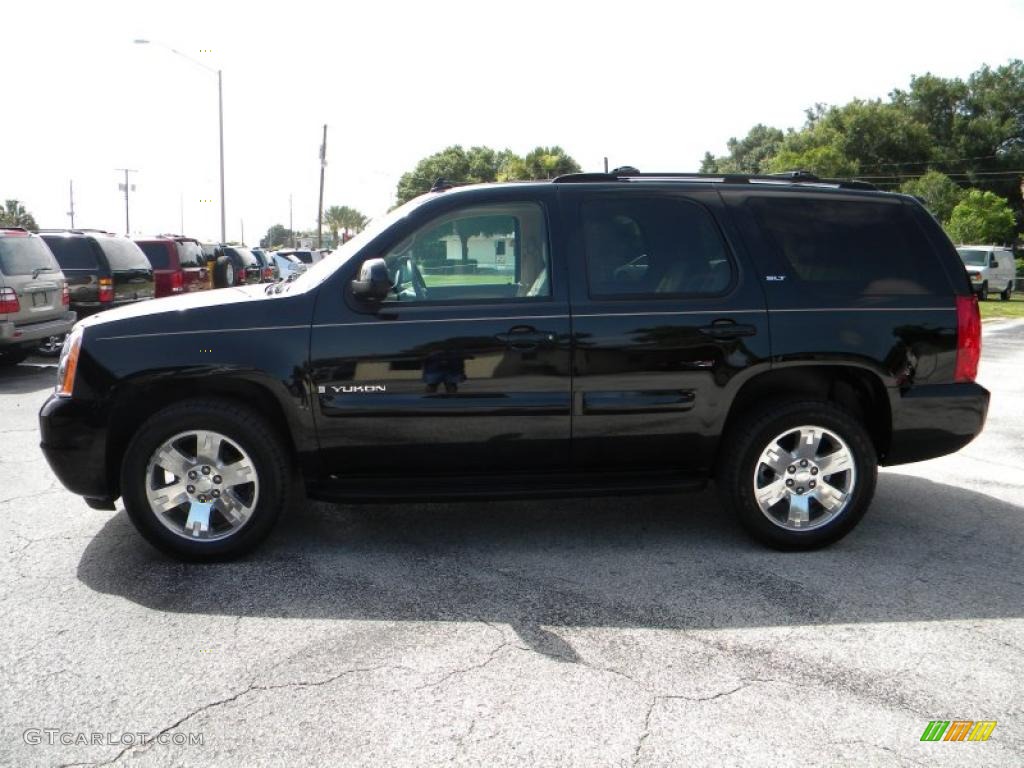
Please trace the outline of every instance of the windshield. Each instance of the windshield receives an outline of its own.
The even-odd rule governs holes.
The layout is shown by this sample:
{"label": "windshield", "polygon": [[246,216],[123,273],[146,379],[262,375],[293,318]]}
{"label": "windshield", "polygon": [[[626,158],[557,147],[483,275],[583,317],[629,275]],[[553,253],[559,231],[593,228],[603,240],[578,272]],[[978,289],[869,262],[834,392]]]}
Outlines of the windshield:
{"label": "windshield", "polygon": [[437,195],[425,194],[413,199],[383,216],[370,222],[364,230],[303,272],[286,290],[306,290],[320,284],[367,244],[386,230],[406,217],[421,205]]}
{"label": "windshield", "polygon": [[970,249],[957,249],[964,264],[970,266],[986,267],[988,261],[989,251]]}
{"label": "windshield", "polygon": [[32,274],[35,270],[46,271],[58,271],[52,254],[44,242],[39,237],[17,236],[0,238],[0,272],[8,276]]}

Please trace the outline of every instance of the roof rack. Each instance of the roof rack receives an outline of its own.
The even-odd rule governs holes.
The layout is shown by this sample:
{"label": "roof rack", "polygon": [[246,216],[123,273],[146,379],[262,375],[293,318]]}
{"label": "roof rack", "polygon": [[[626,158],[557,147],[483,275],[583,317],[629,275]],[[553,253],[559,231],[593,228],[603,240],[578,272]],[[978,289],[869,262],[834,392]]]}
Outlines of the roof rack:
{"label": "roof rack", "polygon": [[642,173],[632,167],[627,166],[615,169],[608,173],[578,173],[562,175],[552,179],[556,183],[575,183],[627,181],[640,180],[667,180],[735,184],[807,184],[836,187],[843,189],[877,190],[876,186],[867,182],[856,180],[820,178],[806,171],[798,170],[772,174],[716,174],[671,172],[667,173]]}
{"label": "roof rack", "polygon": [[41,233],[68,233],[75,234],[98,233],[116,236],[115,233],[106,230],[91,228],[79,228],[40,228],[34,231]]}

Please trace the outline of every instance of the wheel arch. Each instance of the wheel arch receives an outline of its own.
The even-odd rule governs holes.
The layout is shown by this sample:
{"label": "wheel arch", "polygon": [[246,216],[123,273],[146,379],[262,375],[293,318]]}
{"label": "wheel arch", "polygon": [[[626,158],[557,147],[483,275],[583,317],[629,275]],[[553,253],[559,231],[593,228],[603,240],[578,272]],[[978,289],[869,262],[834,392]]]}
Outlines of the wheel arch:
{"label": "wheel arch", "polygon": [[271,384],[250,377],[225,375],[210,377],[188,377],[151,379],[133,382],[121,389],[115,400],[117,404],[111,415],[106,447],[106,464],[109,485],[114,491],[114,497],[120,495],[120,468],[125,450],[140,425],[153,415],[169,406],[192,399],[219,399],[242,403],[265,417],[282,440],[286,451],[296,457],[301,446],[301,438],[297,438],[297,425],[290,423],[285,406]]}
{"label": "wheel arch", "polygon": [[870,370],[855,365],[827,364],[808,365],[799,364],[769,370],[755,375],[743,383],[732,400],[715,457],[715,467],[719,465],[722,451],[727,448],[728,436],[732,430],[737,429],[747,414],[764,403],[774,400],[812,399],[838,404],[857,418],[865,425],[880,460],[888,452],[892,434],[892,410],[887,390],[881,378]]}

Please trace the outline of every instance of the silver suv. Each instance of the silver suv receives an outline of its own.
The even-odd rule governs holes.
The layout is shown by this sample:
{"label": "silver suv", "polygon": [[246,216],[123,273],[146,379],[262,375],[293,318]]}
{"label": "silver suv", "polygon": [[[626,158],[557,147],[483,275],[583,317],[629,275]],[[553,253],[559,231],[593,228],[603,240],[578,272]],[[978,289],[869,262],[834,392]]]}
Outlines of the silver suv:
{"label": "silver suv", "polygon": [[68,308],[70,299],[66,280],[52,253],[41,237],[22,228],[0,228],[0,365],[12,365],[22,361],[43,340],[68,333],[77,318]]}

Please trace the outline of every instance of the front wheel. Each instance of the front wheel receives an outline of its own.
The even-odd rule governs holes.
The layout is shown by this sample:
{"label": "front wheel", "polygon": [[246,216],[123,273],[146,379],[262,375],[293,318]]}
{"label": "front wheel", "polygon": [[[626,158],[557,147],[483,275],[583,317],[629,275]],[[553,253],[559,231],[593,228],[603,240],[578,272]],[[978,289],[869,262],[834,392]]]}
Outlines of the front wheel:
{"label": "front wheel", "polygon": [[737,515],[741,524],[754,538],[772,547],[787,550],[806,550],[828,545],[845,536],[863,517],[873,496],[877,477],[876,451],[863,425],[846,411],[825,402],[785,402],[753,413],[726,436],[717,481],[723,504]]}
{"label": "front wheel", "polygon": [[291,463],[276,432],[258,413],[228,400],[191,400],[167,407],[144,422],[126,449],[121,472],[121,488],[126,510],[135,527],[149,542],[167,554],[184,560],[203,561],[232,559],[250,551],[267,536],[290,496]]}
{"label": "front wheel", "polygon": [[989,287],[987,282],[984,282],[980,290],[979,295],[979,301],[987,301],[989,298]]}
{"label": "front wheel", "polygon": [[48,357],[57,357],[61,353],[65,337],[65,333],[60,335],[52,335],[48,337],[39,344],[36,351],[40,355]]}

